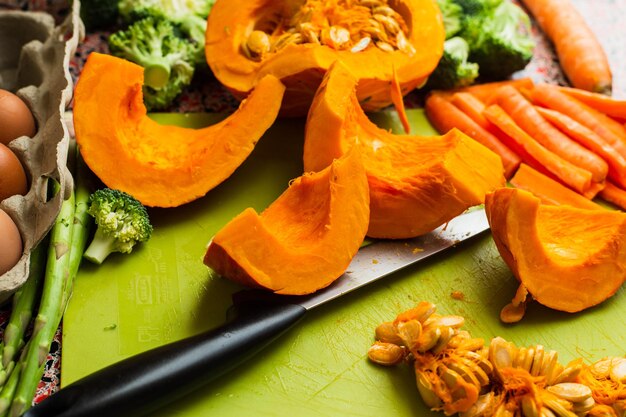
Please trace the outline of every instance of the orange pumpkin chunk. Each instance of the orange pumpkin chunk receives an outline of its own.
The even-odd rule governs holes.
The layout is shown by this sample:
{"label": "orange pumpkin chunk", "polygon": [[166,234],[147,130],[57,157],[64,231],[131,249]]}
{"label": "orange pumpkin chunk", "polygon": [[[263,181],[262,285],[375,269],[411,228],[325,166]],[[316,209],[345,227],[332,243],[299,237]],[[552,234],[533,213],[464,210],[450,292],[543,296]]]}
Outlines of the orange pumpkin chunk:
{"label": "orange pumpkin chunk", "polygon": [[371,212],[368,236],[380,238],[407,238],[427,233],[460,214],[468,208],[482,203],[486,193],[504,185],[503,167],[500,157],[455,128],[445,135],[428,137],[423,136],[397,135],[380,128],[370,121],[359,104],[355,91],[357,80],[342,64],[336,64],[330,69],[316,95],[307,119],[304,152],[304,170],[320,170],[354,146],[358,147],[363,156],[370,188]]}
{"label": "orange pumpkin chunk", "polygon": [[283,194],[259,215],[254,209],[248,208],[232,220],[213,237],[203,261],[220,275],[247,286],[265,288],[277,293],[297,295],[310,293],[327,286],[343,274],[362,243],[367,229],[369,214],[369,192],[364,168],[357,151],[348,154],[320,172],[306,174],[294,180]]}
{"label": "orange pumpkin chunk", "polygon": [[565,205],[557,206],[544,204],[530,193],[524,190],[504,188],[487,195],[485,205],[494,240],[501,255],[519,281],[538,302],[553,309],[569,312],[577,312],[598,304],[613,295],[626,279],[626,213],[616,211],[583,209]]}
{"label": "orange pumpkin chunk", "polygon": [[273,75],[264,78],[237,111],[221,122],[203,129],[194,129],[161,125],[149,118],[142,99],[143,68],[126,60],[93,52],[88,59],[75,90],[74,121],[76,136],[84,160],[94,173],[109,187],[127,192],[147,206],[175,207],[199,198],[230,176],[250,154],[258,141],[276,119],[285,87]]}

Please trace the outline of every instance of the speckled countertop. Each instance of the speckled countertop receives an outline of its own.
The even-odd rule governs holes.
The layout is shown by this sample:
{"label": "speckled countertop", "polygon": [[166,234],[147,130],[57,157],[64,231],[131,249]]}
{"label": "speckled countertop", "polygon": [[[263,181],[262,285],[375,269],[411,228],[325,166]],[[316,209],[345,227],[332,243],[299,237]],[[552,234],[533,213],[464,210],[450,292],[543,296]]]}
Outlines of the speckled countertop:
{"label": "speckled countertop", "polygon": [[[572,0],[597,36],[607,54],[613,74],[613,97],[626,99],[626,0]],[[234,110],[238,103],[209,73],[199,73],[194,82],[174,104],[170,110],[181,112],[197,112],[206,111],[213,112]],[[534,58],[525,70],[514,77],[529,76],[537,82],[543,81],[560,84],[566,84],[553,50],[549,43],[535,26],[533,34],[538,42]],[[46,371],[37,391],[36,403],[57,390],[59,386],[61,337],[58,331],[46,364]],[[69,9],[67,0],[0,0],[0,9],[33,10],[47,11],[61,20]],[[86,56],[92,51],[107,52],[106,39],[108,32],[89,33],[76,53],[71,70],[75,78],[78,77]],[[0,331],[2,330],[10,312],[0,310]],[[409,97],[407,101],[414,105],[420,101]]]}

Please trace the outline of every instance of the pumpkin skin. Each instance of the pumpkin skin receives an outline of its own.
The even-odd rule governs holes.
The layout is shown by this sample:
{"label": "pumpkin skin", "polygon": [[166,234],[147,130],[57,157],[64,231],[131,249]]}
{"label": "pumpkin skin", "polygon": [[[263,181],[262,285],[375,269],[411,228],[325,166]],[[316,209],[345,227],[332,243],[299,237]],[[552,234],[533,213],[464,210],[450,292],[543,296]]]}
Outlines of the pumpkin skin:
{"label": "pumpkin skin", "polygon": [[220,230],[213,238],[204,257],[204,263],[222,276],[247,286],[263,288],[282,294],[298,295],[311,293],[330,284],[345,272],[352,258],[357,252],[365,236],[369,217],[369,193],[365,172],[359,153],[351,152],[320,172],[306,174],[294,180],[283,194],[259,215],[253,208],[246,209]]}
{"label": "pumpkin skin", "polygon": [[316,95],[308,116],[305,129],[304,162],[305,170],[314,171],[322,169],[353,147],[359,148],[366,168],[370,190],[370,222],[368,236],[378,238],[410,238],[430,232],[472,206],[483,203],[485,194],[505,184],[503,165],[499,156],[455,128],[444,135],[430,137],[393,134],[378,127],[368,119],[359,104],[355,91],[357,79],[339,62],[330,69]]}
{"label": "pumpkin skin", "polygon": [[205,128],[197,129],[160,125],[148,117],[142,98],[143,68],[129,61],[93,52],[88,58],[76,87],[74,97],[74,124],[77,142],[86,164],[108,187],[127,192],[147,206],[162,207],[175,207],[197,199],[228,178],[253,150],[257,142],[272,124],[277,116],[285,88],[277,78],[270,76],[264,78],[237,111],[221,122]]}
{"label": "pumpkin skin", "polygon": [[309,43],[289,45],[259,62],[248,59],[242,51],[241,45],[256,26],[273,13],[286,13],[290,10],[297,10],[304,2],[291,0],[218,0],[213,7],[209,16],[206,34],[206,59],[216,78],[237,97],[245,96],[266,74],[275,75],[286,85],[287,89],[281,114],[288,116],[305,116],[313,97],[325,73],[336,59],[342,62],[359,78],[358,97],[367,111],[378,110],[391,104],[391,82],[394,68],[403,95],[424,84],[427,78],[437,65],[443,53],[445,34],[441,13],[435,1],[429,0],[390,0],[389,5],[403,16],[409,30],[407,38],[416,50],[412,57],[400,51],[386,52],[374,47],[357,53],[336,50],[326,46]]}
{"label": "pumpkin skin", "polygon": [[494,241],[502,257],[519,281],[538,302],[553,309],[568,312],[577,312],[601,303],[615,293],[626,279],[626,213],[606,210],[588,210],[565,205],[557,206],[544,204],[529,192],[519,189],[503,188],[487,195],[485,206]]}

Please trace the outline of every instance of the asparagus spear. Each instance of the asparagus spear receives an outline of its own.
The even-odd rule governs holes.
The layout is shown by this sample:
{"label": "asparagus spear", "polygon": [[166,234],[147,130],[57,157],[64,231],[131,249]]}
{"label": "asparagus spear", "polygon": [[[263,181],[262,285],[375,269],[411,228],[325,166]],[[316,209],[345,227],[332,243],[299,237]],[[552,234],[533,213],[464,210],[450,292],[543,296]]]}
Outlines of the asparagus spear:
{"label": "asparagus spear", "polygon": [[10,376],[0,392],[0,417],[4,417],[8,414],[15,392],[18,383],[22,365],[19,361]]}
{"label": "asparagus spear", "polygon": [[24,413],[32,401],[37,385],[41,378],[46,359],[52,340],[61,320],[64,283],[70,271],[69,263],[71,248],[71,239],[74,221],[75,205],[74,192],[63,203],[59,214],[51,231],[41,302],[35,321],[33,333],[25,356],[22,361],[22,370],[10,411],[10,415],[17,417]]}
{"label": "asparagus spear", "polygon": [[48,247],[46,240],[43,240],[31,253],[30,270],[28,279],[22,287],[14,294],[11,315],[4,333],[2,355],[2,364],[3,370],[9,370],[13,361],[14,357],[23,344],[24,333],[32,318],[34,308],[39,295],[41,279],[45,265],[46,248]]}
{"label": "asparagus spear", "polygon": [[51,233],[51,238],[41,303],[35,323],[35,328],[26,354],[20,359],[22,370],[9,414],[16,417],[24,413],[30,406],[43,372],[46,358],[55,333],[59,325],[72,291],[73,282],[78,270],[93,221],[87,211],[90,193],[87,170],[78,152],[75,167],[75,187],[70,198],[64,202]]}

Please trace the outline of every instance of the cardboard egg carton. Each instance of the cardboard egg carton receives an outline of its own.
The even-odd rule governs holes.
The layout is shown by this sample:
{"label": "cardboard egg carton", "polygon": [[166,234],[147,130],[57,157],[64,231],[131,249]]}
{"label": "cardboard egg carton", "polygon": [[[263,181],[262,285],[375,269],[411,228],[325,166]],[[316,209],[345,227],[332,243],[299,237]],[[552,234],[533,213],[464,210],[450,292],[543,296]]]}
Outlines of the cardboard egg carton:
{"label": "cardboard egg carton", "polygon": [[[63,23],[56,27],[52,16],[42,12],[0,11],[0,87],[15,93],[27,104],[34,116],[37,126],[37,134],[31,138],[23,136],[10,142],[9,146],[22,162],[28,177],[29,189],[25,196],[15,195],[0,202],[0,208],[7,212],[19,228],[23,243],[23,253],[18,263],[9,271],[0,277],[0,303],[6,300],[28,279],[31,252],[43,239],[51,228],[60,210],[62,201],[69,196],[73,183],[67,164],[70,136],[63,116],[73,94],[73,83],[69,70],[69,63],[84,35],[84,28],[79,16],[80,2],[74,0],[71,12]],[[50,180],[60,183],[60,191],[53,196],[49,196]]]}

